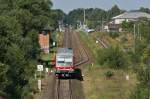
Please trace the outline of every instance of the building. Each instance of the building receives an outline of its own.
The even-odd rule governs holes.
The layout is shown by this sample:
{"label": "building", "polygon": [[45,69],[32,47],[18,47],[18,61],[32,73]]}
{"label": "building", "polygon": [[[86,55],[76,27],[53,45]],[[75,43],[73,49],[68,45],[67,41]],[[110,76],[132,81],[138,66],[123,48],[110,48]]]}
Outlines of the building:
{"label": "building", "polygon": [[106,32],[122,32],[121,24],[114,24],[111,20],[111,22],[105,24],[103,28],[103,31]]}
{"label": "building", "polygon": [[117,16],[113,17],[111,22],[107,23],[108,24],[104,26],[104,30],[108,32],[121,32],[122,30],[121,26],[122,22],[126,21],[127,22],[132,22],[130,21],[135,22],[142,18],[146,18],[150,19],[150,14],[148,14],[143,12],[133,11],[129,11],[131,12],[126,12]]}
{"label": "building", "polygon": [[129,22],[132,21],[137,21],[141,18],[146,18],[150,19],[150,14],[143,12],[133,11],[129,11],[131,12],[126,12],[117,16],[116,16],[112,18],[112,22],[115,24],[122,24],[123,21]]}
{"label": "building", "polygon": [[119,24],[115,24],[109,23],[108,25],[104,26],[104,30],[107,32],[121,32],[122,30],[122,28],[119,28],[122,26]]}
{"label": "building", "polygon": [[39,42],[41,49],[44,53],[49,53],[50,47],[50,31],[41,31],[39,34]]}

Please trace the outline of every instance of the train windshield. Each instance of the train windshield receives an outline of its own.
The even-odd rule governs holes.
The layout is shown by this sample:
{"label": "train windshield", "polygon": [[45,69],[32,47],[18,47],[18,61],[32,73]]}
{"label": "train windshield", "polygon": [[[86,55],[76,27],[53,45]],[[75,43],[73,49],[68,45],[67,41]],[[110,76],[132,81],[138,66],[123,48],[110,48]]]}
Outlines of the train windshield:
{"label": "train windshield", "polygon": [[58,58],[57,59],[57,65],[60,66],[71,66],[72,64],[72,57],[60,57]]}

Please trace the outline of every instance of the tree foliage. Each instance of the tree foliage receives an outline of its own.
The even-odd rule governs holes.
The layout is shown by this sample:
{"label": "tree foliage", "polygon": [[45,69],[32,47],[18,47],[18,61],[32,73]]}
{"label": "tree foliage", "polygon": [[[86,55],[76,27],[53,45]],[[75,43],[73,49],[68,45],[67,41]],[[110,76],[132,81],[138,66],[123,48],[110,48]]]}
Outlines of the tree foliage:
{"label": "tree foliage", "polygon": [[141,64],[139,68],[138,69],[137,73],[137,77],[140,83],[138,84],[136,89],[135,90],[131,95],[131,99],[149,99],[150,97],[150,65]]}
{"label": "tree foliage", "polygon": [[99,56],[99,63],[102,65],[108,66],[108,67],[116,69],[122,68],[126,68],[124,67],[127,66],[127,59],[125,57],[124,53],[121,51],[119,47],[111,47],[109,48],[101,51],[101,52]]}
{"label": "tree foliage", "polygon": [[38,31],[48,26],[54,26],[51,22],[51,9],[50,9],[52,5],[51,1],[47,0],[0,0],[0,52],[0,95],[4,96],[8,99],[20,99],[25,95],[27,96],[26,92],[31,92],[32,86],[30,85],[33,78],[36,66],[36,60],[39,56],[40,50],[38,42]]}
{"label": "tree foliage", "polygon": [[6,87],[9,83],[7,76],[8,70],[8,65],[7,65],[0,63],[0,72],[1,70],[0,75],[0,96],[5,96],[6,94],[5,90],[3,90],[7,88]]}
{"label": "tree foliage", "polygon": [[150,89],[147,87],[144,88],[139,86],[139,87],[136,88],[135,92],[132,93],[131,98],[132,99],[149,99],[150,97]]}
{"label": "tree foliage", "polygon": [[[107,22],[110,21],[111,18],[115,16],[124,12],[124,10],[118,9],[120,8],[116,5],[114,5],[111,9],[107,11],[102,9],[96,8],[91,8],[85,9],[86,24],[91,28],[96,28],[98,26],[100,27],[103,22]],[[78,24],[80,24],[80,22],[83,23],[84,17],[83,18],[84,14],[84,9],[78,8],[80,9],[76,9],[70,12],[69,13],[67,16],[67,23],[72,25],[75,26]]]}
{"label": "tree foliage", "polygon": [[149,99],[150,95],[150,48],[149,44],[150,40],[149,41],[150,37],[150,34],[149,36],[150,29],[148,28],[150,25],[150,21],[146,19],[141,19],[139,25],[140,31],[142,34],[142,40],[137,40],[136,52],[135,57],[136,55],[135,59],[138,59],[136,63],[134,63],[136,70],[135,68],[137,75],[137,79],[138,79],[140,83],[137,86],[137,87],[133,93],[132,92],[131,99]]}
{"label": "tree foliage", "polygon": [[140,32],[142,33],[142,37],[144,37],[149,43],[150,39],[150,35],[149,33],[150,31],[150,27],[149,29],[150,25],[150,20],[146,19],[142,19],[140,20],[140,24],[139,29],[140,27]]}
{"label": "tree foliage", "polygon": [[59,22],[66,23],[66,15],[62,10],[58,9],[54,10],[51,11],[51,16],[50,16],[53,22],[53,24],[54,28],[58,28]]}
{"label": "tree foliage", "polygon": [[133,22],[129,22],[123,21],[122,26],[123,30],[127,31],[132,32],[134,27],[134,23]]}
{"label": "tree foliage", "polygon": [[148,8],[141,7],[139,10],[140,11],[145,12],[150,14],[150,9]]}

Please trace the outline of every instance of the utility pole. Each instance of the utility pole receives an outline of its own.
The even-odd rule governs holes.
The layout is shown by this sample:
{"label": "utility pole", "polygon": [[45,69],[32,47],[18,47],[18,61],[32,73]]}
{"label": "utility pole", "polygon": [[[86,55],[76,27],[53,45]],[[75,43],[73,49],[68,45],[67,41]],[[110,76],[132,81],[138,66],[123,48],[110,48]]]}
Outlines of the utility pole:
{"label": "utility pole", "polygon": [[86,24],[85,13],[85,8],[84,11],[84,26]]}
{"label": "utility pole", "polygon": [[103,16],[101,19],[101,30],[103,33]]}
{"label": "utility pole", "polygon": [[135,51],[136,41],[136,33],[135,28],[136,30],[136,25],[134,23],[134,45],[133,43],[134,49],[134,53],[135,55]]}
{"label": "utility pole", "polygon": [[138,24],[138,35],[137,35],[140,40],[140,36],[139,27],[139,22]]}
{"label": "utility pole", "polygon": [[142,40],[141,33],[140,34],[140,42]]}
{"label": "utility pole", "polygon": [[139,22],[138,26],[139,38],[141,42],[142,38],[141,40],[141,34],[140,30],[139,26],[140,28],[140,24]]}

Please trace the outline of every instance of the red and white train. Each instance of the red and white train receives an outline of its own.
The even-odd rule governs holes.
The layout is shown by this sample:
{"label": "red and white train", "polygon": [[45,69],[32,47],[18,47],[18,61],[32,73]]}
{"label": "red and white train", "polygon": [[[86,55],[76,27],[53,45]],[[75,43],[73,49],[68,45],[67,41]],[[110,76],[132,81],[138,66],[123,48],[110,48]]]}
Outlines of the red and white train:
{"label": "red and white train", "polygon": [[56,69],[55,73],[56,77],[70,77],[72,73],[74,73],[75,66],[74,65],[74,57],[73,50],[69,48],[58,48],[56,55],[55,64],[55,69]]}

